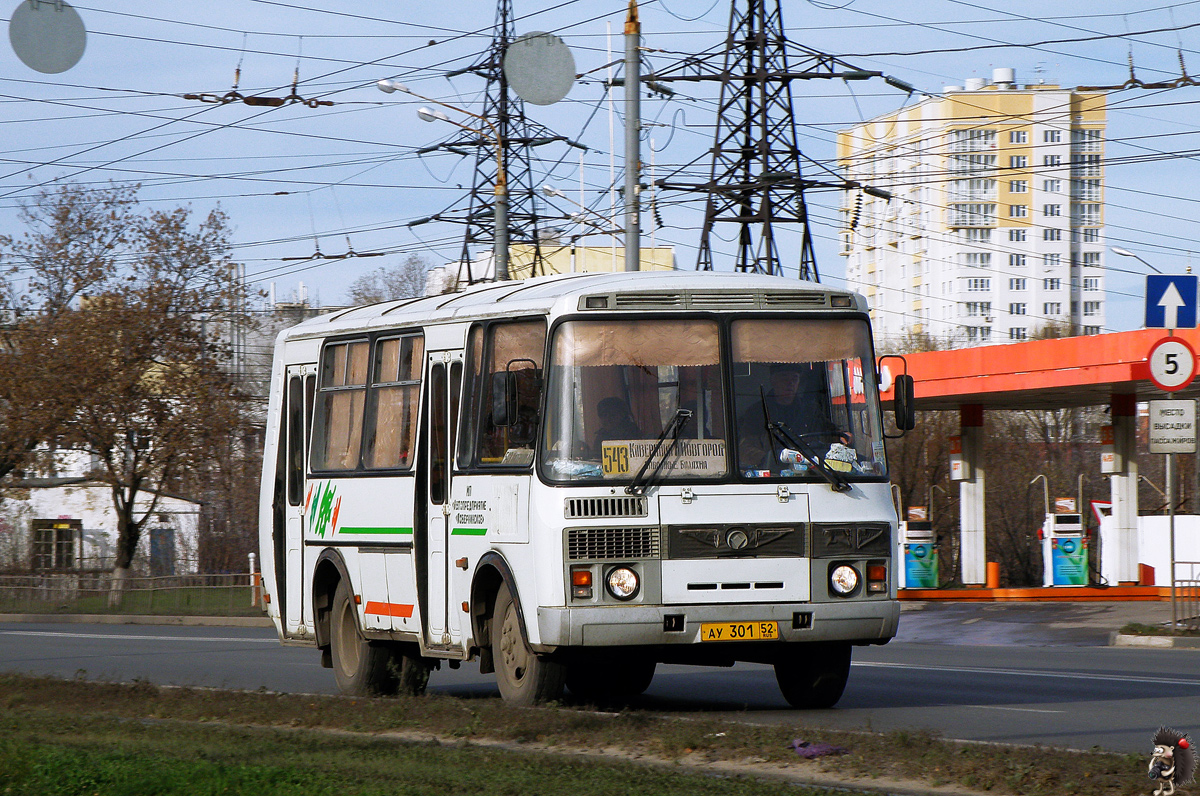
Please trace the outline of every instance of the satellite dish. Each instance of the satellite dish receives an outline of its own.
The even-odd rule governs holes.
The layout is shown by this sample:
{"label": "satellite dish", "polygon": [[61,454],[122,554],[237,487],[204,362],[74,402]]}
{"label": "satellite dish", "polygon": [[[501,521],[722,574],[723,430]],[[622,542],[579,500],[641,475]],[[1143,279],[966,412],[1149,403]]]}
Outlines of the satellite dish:
{"label": "satellite dish", "polygon": [[64,0],[23,0],[10,17],[9,36],[12,47],[19,59],[30,68],[42,73],[55,74],[67,71],[80,61],[86,46],[86,30],[78,12]]}
{"label": "satellite dish", "polygon": [[569,48],[559,36],[543,32],[533,32],[520,36],[507,47],[503,60],[503,70],[509,84],[521,99],[535,105],[551,105],[563,99],[570,90],[575,81],[575,63]]}

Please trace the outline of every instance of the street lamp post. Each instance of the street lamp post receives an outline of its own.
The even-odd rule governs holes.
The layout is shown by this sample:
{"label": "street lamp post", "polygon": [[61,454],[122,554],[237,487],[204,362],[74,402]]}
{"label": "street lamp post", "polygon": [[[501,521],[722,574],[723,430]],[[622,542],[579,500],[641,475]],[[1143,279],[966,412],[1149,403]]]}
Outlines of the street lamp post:
{"label": "street lamp post", "polygon": [[1123,248],[1114,246],[1109,249],[1114,253],[1119,255],[1133,258],[1143,263],[1153,271],[1158,274],[1162,274],[1162,271],[1144,259],[1133,252]]}
{"label": "street lamp post", "polygon": [[508,198],[506,171],[504,160],[504,142],[495,126],[484,116],[416,93],[402,83],[388,79],[377,81],[377,88],[386,93],[401,92],[479,120],[487,127],[490,133],[453,120],[444,113],[426,108],[418,109],[418,116],[426,121],[444,121],[465,130],[493,138],[496,150],[497,172],[494,188],[494,256],[495,278],[498,282],[510,280],[509,269]]}

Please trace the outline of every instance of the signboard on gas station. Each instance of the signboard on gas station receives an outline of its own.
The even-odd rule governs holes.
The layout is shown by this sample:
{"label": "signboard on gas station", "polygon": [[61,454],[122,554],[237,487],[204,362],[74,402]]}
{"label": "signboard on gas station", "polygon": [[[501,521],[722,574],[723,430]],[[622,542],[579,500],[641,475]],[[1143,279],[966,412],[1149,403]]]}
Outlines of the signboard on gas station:
{"label": "signboard on gas station", "polygon": [[1149,401],[1149,452],[1158,454],[1177,453],[1191,454],[1196,452],[1196,402],[1192,400],[1167,399]]}

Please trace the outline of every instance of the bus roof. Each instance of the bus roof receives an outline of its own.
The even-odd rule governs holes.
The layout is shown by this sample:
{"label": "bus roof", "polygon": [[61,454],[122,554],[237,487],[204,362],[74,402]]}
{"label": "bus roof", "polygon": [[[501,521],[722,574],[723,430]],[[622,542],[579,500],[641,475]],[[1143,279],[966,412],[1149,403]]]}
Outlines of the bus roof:
{"label": "bus roof", "polygon": [[480,283],[461,292],[391,301],[337,311],[312,318],[282,333],[287,339],[308,338],[378,327],[409,326],[521,314],[571,312],[581,309],[584,297],[593,297],[587,309],[617,311],[773,309],[780,310],[815,310],[831,308],[831,295],[852,297],[847,308],[868,311],[863,296],[817,283],[759,274],[672,271],[562,274],[515,281]]}

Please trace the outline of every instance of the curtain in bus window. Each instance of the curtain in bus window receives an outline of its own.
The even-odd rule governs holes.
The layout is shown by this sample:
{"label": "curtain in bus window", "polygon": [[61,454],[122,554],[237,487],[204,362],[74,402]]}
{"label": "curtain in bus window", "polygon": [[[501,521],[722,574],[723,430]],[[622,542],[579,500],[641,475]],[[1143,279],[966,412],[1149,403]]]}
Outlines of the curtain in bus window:
{"label": "curtain in bus window", "polygon": [[559,331],[554,350],[555,365],[585,363],[591,366],[614,365],[668,365],[687,366],[714,365],[718,363],[718,345],[712,321],[669,319],[659,320],[641,319],[636,324],[620,321],[579,322],[564,325]]}
{"label": "curtain in bus window", "polygon": [[412,335],[377,341],[371,396],[373,405],[372,422],[366,446],[365,465],[369,468],[407,468],[411,466],[416,437],[420,382],[419,369],[423,360],[423,342],[419,336]]}
{"label": "curtain in bus window", "polygon": [[322,370],[319,391],[318,417],[314,448],[313,469],[341,470],[356,469],[358,462],[362,432],[368,364],[369,345],[365,340],[326,346],[322,359]]}

